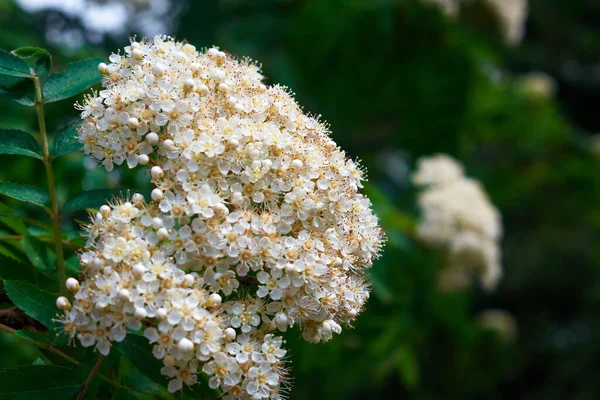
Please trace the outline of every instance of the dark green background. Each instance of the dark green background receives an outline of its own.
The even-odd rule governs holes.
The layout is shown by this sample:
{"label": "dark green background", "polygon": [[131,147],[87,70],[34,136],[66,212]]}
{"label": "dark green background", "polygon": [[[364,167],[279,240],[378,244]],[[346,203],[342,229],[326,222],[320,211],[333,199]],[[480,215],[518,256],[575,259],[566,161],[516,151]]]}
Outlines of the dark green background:
{"label": "dark green background", "polygon": [[[373,296],[354,327],[324,346],[303,343],[297,331],[287,336],[294,381],[291,399],[600,399],[597,371],[600,367],[600,241],[600,180],[598,159],[591,150],[589,137],[600,128],[597,105],[600,94],[600,2],[589,0],[531,0],[526,36],[520,47],[506,47],[493,15],[475,3],[456,21],[449,20],[435,8],[416,1],[355,0],[271,1],[178,1],[176,38],[186,39],[198,47],[216,45],[232,53],[251,57],[261,62],[269,83],[289,85],[306,111],[321,116],[330,123],[335,141],[368,168],[370,181],[368,189],[389,239],[382,258],[373,266]],[[464,162],[468,174],[480,179],[502,213],[505,232],[502,245],[505,276],[495,293],[485,293],[476,287],[463,293],[443,294],[436,289],[435,278],[442,262],[412,239],[409,226],[419,217],[407,174],[420,155],[446,151]],[[61,13],[26,14],[11,1],[0,0],[0,48],[9,49],[30,45],[49,48],[57,71],[69,61],[92,56],[105,57],[128,43],[127,35],[106,36],[101,42],[74,48],[46,42],[44,33]],[[111,186],[144,190],[149,186],[143,173],[115,172],[109,174],[95,166],[85,169],[83,156],[77,153],[56,163],[58,194],[62,201],[81,190]],[[41,162],[4,155],[1,160],[0,179],[45,186]],[[507,310],[518,320],[519,338],[510,344],[477,323],[476,314],[490,308]],[[38,351],[4,332],[0,336],[0,368],[34,362]],[[0,126],[36,131],[34,110],[0,99]],[[559,83],[555,97],[535,96],[522,88],[518,76],[531,71],[544,71]],[[52,131],[78,115],[68,101],[47,106],[48,123]],[[63,222],[63,231],[75,231],[85,212]],[[35,218],[36,212],[10,201],[6,203]],[[62,22],[78,29],[78,21],[62,16]],[[96,398],[108,398],[100,389]]]}

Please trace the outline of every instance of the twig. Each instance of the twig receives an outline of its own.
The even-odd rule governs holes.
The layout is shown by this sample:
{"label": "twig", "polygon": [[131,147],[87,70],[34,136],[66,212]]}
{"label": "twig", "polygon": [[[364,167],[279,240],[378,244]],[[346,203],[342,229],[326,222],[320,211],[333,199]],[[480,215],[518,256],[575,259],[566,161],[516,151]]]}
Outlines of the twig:
{"label": "twig", "polygon": [[78,397],[77,400],[82,400],[84,397],[86,392],[94,377],[98,371],[101,365],[105,358],[105,356],[101,355],[96,363],[93,368],[88,377],[82,386]]}

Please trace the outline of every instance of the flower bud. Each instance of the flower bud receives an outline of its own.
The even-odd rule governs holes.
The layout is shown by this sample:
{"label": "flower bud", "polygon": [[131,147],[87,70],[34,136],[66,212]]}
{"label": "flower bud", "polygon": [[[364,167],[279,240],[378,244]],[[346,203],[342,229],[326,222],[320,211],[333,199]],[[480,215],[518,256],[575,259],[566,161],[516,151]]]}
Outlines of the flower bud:
{"label": "flower bud", "polygon": [[131,51],[131,57],[136,60],[142,60],[144,55],[142,51],[138,48],[137,48]]}
{"label": "flower bud", "polygon": [[159,139],[159,137],[157,133],[155,132],[151,132],[147,134],[145,138],[146,142],[152,145],[154,145],[158,143]]}
{"label": "flower bud", "polygon": [[79,290],[80,286],[80,285],[79,281],[74,278],[70,277],[66,280],[65,284],[66,288],[70,291],[74,293],[75,293]]}
{"label": "flower bud", "polygon": [[151,193],[151,198],[155,201],[159,201],[163,199],[163,191],[157,188],[155,189],[153,189]]}
{"label": "flower bud", "polygon": [[143,308],[141,307],[137,307],[139,308],[136,308],[134,315],[135,318],[139,320],[145,319],[147,315],[147,311]]}
{"label": "flower bud", "polygon": [[194,347],[194,346],[193,342],[186,338],[184,338],[180,340],[178,344],[178,347],[181,352],[186,353],[193,351]]}
{"label": "flower bud", "polygon": [[228,328],[226,329],[225,330],[225,336],[226,340],[231,341],[235,340],[236,336],[236,331],[232,328]]}
{"label": "flower bud", "polygon": [[152,68],[152,73],[155,75],[160,76],[165,73],[165,68],[163,65],[159,64],[155,64]]}
{"label": "flower bud", "polygon": [[202,84],[197,87],[198,94],[199,92],[201,95],[205,95],[208,94],[209,90],[208,86],[204,84]]}
{"label": "flower bud", "polygon": [[195,282],[195,278],[194,276],[190,274],[186,274],[184,277],[183,282],[186,287],[191,287]]}
{"label": "flower bud", "polygon": [[125,289],[121,289],[118,294],[118,295],[121,300],[128,301],[130,300],[130,294],[129,290]]}
{"label": "flower bud", "polygon": [[163,227],[163,228],[158,229],[157,234],[157,236],[161,239],[166,239],[169,237],[169,233],[167,229]]}
{"label": "flower bud", "polygon": [[186,79],[185,81],[184,79],[183,86],[184,90],[189,91],[193,90],[195,86],[195,83],[193,79]]}
{"label": "flower bud", "polygon": [[167,319],[168,314],[165,308],[159,308],[156,312],[156,317],[159,321],[163,321]]}
{"label": "flower bud", "polygon": [[224,83],[220,83],[218,86],[218,89],[223,92],[228,92],[230,90],[230,86],[228,84]]}
{"label": "flower bud", "polygon": [[106,63],[102,63],[104,62],[98,64],[98,70],[100,74],[104,75],[108,75],[109,73],[109,68]]}
{"label": "flower bud", "polygon": [[147,270],[142,263],[138,263],[133,266],[132,271],[133,274],[138,280]]}
{"label": "flower bud", "polygon": [[100,212],[103,217],[106,218],[110,217],[111,213],[112,213],[111,208],[107,205],[102,205],[99,209]]}
{"label": "flower bud", "polygon": [[144,201],[144,197],[143,195],[139,193],[135,193],[132,197],[132,202],[135,204],[139,204],[143,202]]}
{"label": "flower bud", "polygon": [[154,229],[158,229],[162,227],[163,225],[163,221],[162,219],[158,217],[154,217],[152,220],[152,226]]}
{"label": "flower bud", "polygon": [[63,296],[61,296],[57,298],[56,303],[57,308],[62,309],[60,310],[66,311],[71,310],[72,307],[71,304],[67,298]]}
{"label": "flower bud", "polygon": [[276,314],[274,318],[274,322],[276,326],[279,330],[284,332],[287,330],[288,326],[288,319],[284,312],[280,312]]}
{"label": "flower bud", "polygon": [[137,129],[139,126],[139,122],[137,118],[130,118],[127,122],[127,126],[131,129]]}
{"label": "flower bud", "polygon": [[161,167],[157,166],[155,166],[151,168],[151,174],[152,178],[157,179],[159,179],[163,177],[164,173]]}
{"label": "flower bud", "polygon": [[214,293],[209,296],[209,301],[213,307],[219,306],[222,302],[222,299],[220,295],[216,293]]}

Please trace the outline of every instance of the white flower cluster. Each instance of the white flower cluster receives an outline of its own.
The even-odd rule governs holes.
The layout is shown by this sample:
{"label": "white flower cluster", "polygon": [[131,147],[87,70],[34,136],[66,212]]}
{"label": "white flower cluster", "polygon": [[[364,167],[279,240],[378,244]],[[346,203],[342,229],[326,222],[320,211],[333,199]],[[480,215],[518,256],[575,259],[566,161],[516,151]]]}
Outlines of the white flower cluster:
{"label": "white flower cluster", "polygon": [[303,113],[288,91],[280,86],[264,86],[258,66],[213,48],[200,53],[191,45],[158,36],[151,41],[133,41],[123,54],[110,55],[111,65],[99,64],[105,89],[81,105],[83,124],[78,134],[85,150],[110,170],[116,164],[147,165],[154,186],[149,203],[140,194],[100,208],[89,227],[88,250],[80,255],[87,279],[69,285],[75,293],[73,304],[61,297],[59,306],[65,310],[64,327],[86,346],[94,346],[105,355],[113,343],[124,339],[128,329],[141,330],[154,346],[154,355],[165,363],[162,373],[172,378],[169,388],[172,392],[196,383],[199,369],[210,377],[210,388],[220,388],[227,399],[280,398],[286,372],[282,338],[275,333],[299,325],[307,342],[326,342],[354,320],[369,297],[364,268],[371,266],[383,243],[383,235],[368,199],[358,192],[364,174],[329,137],[326,125]]}
{"label": "white flower cluster", "polygon": [[474,2],[479,1],[485,4],[496,14],[502,29],[506,42],[511,45],[518,45],[522,40],[525,33],[525,25],[529,10],[528,0],[422,0],[423,2],[437,5],[447,15],[454,18],[460,14],[461,5]]}
{"label": "white flower cluster", "polygon": [[417,228],[417,237],[428,246],[443,250],[447,255],[448,265],[441,271],[440,282],[441,288],[445,290],[456,290],[464,288],[470,284],[473,276],[479,276],[485,289],[494,289],[501,275],[500,254],[499,243],[502,233],[500,213],[490,202],[479,182],[464,176],[462,165],[447,155],[440,154],[419,159],[417,170],[413,177],[413,183],[423,187],[418,200],[422,216]]}

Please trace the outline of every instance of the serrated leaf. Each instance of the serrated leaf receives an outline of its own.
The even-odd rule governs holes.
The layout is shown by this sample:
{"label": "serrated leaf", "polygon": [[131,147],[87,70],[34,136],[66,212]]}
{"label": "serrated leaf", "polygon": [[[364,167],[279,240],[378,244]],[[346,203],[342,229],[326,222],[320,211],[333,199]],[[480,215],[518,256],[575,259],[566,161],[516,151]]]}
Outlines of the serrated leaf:
{"label": "serrated leaf", "polygon": [[24,47],[12,51],[11,53],[28,62],[33,63],[34,67],[33,68],[38,76],[43,77],[49,73],[52,65],[51,55],[44,49],[36,47]]}
{"label": "serrated leaf", "polygon": [[75,395],[80,389],[82,382],[82,378],[76,370],[63,367],[47,365],[28,365],[6,370],[0,372],[0,400],[63,400],[68,399]]}
{"label": "serrated leaf", "polygon": [[73,212],[92,208],[96,209],[103,205],[108,203],[113,197],[122,195],[124,189],[94,189],[77,194],[69,199],[67,201],[63,207],[62,212],[64,214],[68,214]]}
{"label": "serrated leaf", "polygon": [[45,208],[50,207],[50,199],[47,193],[38,188],[22,184],[6,182],[0,182],[0,193],[12,198],[22,201],[31,203]]}
{"label": "serrated leaf", "polygon": [[36,140],[32,135],[26,132],[18,130],[0,129],[0,154],[10,154],[23,155],[40,159],[42,159],[38,142]]}
{"label": "serrated leaf", "polygon": [[78,135],[76,127],[76,124],[71,124],[62,131],[55,139],[53,143],[50,151],[50,155],[54,158],[60,157],[60,156],[75,152],[82,148],[82,144],[78,140]]}
{"label": "serrated leaf", "polygon": [[0,50],[0,75],[6,75],[16,77],[30,78],[32,75],[30,69],[26,63],[22,59],[15,55],[3,50]]}
{"label": "serrated leaf", "polygon": [[56,300],[56,296],[33,285],[25,282],[12,280],[4,282],[4,287],[9,297],[13,303],[29,316],[37,320],[49,329],[53,330],[55,325],[52,320],[57,315],[58,311],[55,305]]}
{"label": "serrated leaf", "polygon": [[1,244],[0,245],[0,254],[13,260],[21,264],[25,264],[23,260],[11,249],[8,247]]}
{"label": "serrated leaf", "polygon": [[75,62],[67,65],[65,71],[59,74],[52,75],[48,78],[43,87],[44,102],[53,102],[65,99],[76,95],[86,90],[88,87],[101,81],[101,75],[98,71],[98,64],[103,61],[100,59],[89,59],[81,61]]}

